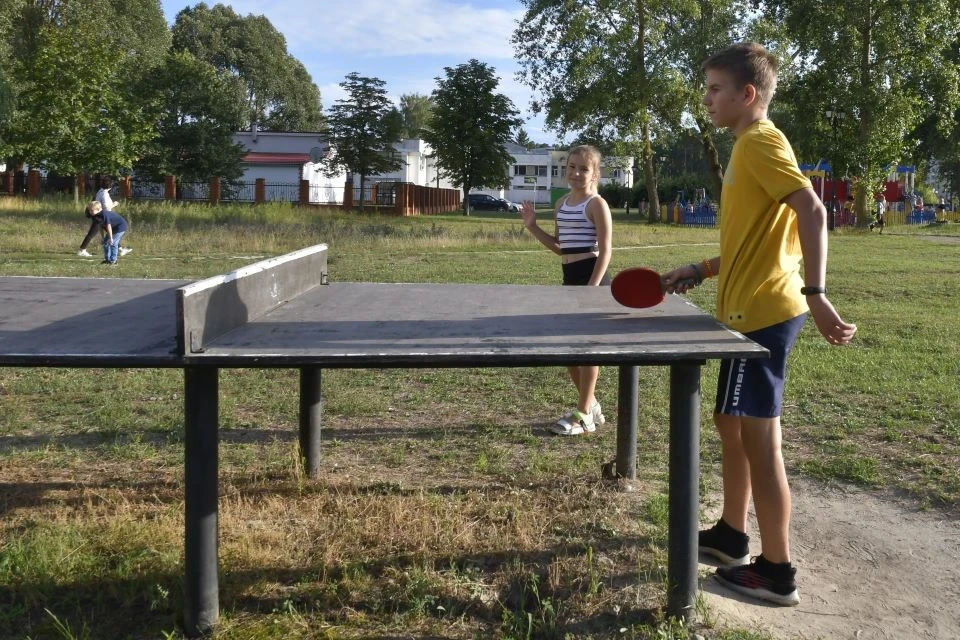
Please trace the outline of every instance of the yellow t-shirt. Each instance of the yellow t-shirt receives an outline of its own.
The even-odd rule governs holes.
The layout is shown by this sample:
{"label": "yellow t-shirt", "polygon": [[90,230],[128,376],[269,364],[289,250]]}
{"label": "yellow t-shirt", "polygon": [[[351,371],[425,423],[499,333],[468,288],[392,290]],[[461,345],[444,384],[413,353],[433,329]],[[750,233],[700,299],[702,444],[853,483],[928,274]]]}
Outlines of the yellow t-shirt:
{"label": "yellow t-shirt", "polygon": [[720,268],[717,303],[717,318],[732,329],[742,332],[750,332],[788,320],[809,310],[800,290],[804,283],[800,272],[801,250],[797,228],[797,213],[780,201],[800,189],[812,187],[810,181],[801,173],[794,153],[787,139],[769,120],[763,119],[753,124],[736,140],[724,178],[720,207]]}

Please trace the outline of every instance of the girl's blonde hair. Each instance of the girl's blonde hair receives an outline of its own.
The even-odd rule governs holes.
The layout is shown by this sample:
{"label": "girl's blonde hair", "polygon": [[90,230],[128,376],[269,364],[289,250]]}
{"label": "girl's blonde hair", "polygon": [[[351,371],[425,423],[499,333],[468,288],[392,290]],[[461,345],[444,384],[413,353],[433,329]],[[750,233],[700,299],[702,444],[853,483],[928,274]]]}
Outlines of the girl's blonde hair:
{"label": "girl's blonde hair", "polygon": [[571,148],[568,152],[568,157],[578,155],[586,159],[591,164],[594,171],[594,182],[598,184],[600,176],[600,168],[602,157],[600,150],[596,147],[592,145],[579,145]]}
{"label": "girl's blonde hair", "polygon": [[100,202],[95,200],[88,203],[85,209],[85,213],[86,217],[93,217],[100,213],[102,206]]}

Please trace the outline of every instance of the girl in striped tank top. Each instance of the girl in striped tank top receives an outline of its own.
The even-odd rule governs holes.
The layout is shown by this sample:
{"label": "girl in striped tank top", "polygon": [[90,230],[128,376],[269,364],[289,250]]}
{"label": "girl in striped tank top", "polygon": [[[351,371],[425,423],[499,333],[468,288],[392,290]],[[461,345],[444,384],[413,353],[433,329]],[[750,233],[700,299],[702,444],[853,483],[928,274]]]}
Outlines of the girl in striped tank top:
{"label": "girl in striped tank top", "polygon": [[[538,226],[533,202],[525,201],[520,212],[525,226],[539,242],[561,257],[564,285],[607,286],[611,283],[607,272],[612,250],[612,219],[608,204],[597,193],[600,174],[601,153],[594,146],[582,145],[570,149],[566,166],[566,177],[571,190],[567,196],[559,200],[555,212],[555,229],[552,235]],[[578,366],[567,368],[578,393],[578,402],[574,409],[564,412],[550,430],[557,435],[575,435],[595,431],[597,425],[606,422],[595,394],[599,366]]]}

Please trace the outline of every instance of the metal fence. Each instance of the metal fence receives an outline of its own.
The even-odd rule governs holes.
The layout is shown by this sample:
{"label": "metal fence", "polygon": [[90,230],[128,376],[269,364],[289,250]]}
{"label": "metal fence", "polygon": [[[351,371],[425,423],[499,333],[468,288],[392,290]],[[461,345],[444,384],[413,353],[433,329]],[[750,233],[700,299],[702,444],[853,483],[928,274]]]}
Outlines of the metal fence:
{"label": "metal fence", "polygon": [[141,200],[163,200],[165,197],[164,183],[133,179],[131,182],[131,194],[134,199]]}
{"label": "metal fence", "polygon": [[268,201],[283,202],[299,202],[299,183],[265,183],[264,187],[265,191],[265,199]]}
{"label": "metal fence", "polygon": [[225,182],[221,184],[220,202],[247,203],[252,203],[256,201],[255,192],[255,183],[251,182]]}

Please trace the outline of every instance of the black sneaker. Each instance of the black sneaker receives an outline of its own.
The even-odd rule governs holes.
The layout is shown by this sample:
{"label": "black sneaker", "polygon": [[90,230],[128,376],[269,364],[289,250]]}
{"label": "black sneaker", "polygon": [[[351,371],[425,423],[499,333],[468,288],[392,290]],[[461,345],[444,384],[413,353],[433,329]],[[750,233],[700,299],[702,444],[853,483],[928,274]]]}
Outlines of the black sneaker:
{"label": "black sneaker", "polygon": [[721,518],[712,528],[698,532],[698,546],[701,553],[714,557],[726,565],[743,565],[749,563],[749,536],[731,527]]}
{"label": "black sneaker", "polygon": [[751,564],[717,568],[716,575],[718,581],[739,593],[783,606],[797,606],[800,601],[795,582],[796,569],[789,563],[776,564],[768,561],[762,555],[754,557]]}

